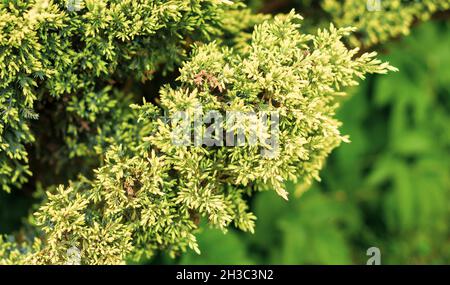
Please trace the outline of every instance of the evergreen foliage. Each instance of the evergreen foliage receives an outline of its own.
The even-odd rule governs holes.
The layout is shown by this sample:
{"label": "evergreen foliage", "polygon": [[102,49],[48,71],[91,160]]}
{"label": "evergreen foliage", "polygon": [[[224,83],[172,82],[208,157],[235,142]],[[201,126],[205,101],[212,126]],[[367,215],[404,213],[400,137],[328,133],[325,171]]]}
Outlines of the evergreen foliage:
{"label": "evergreen foliage", "polygon": [[[365,53],[359,48],[405,33],[415,17],[425,18],[438,9],[448,9],[448,1],[408,4],[408,9],[401,9],[407,20],[397,29],[386,29],[391,23],[382,24],[384,30],[373,30],[370,23],[377,20],[357,21],[354,14],[345,14],[354,1],[323,1],[322,8],[333,16],[335,24],[313,24],[307,19],[307,27],[301,27],[302,18],[293,12],[273,17],[254,13],[236,1],[219,0],[163,1],[125,0],[79,1],[75,7],[68,0],[0,1],[0,108],[2,115],[0,130],[0,184],[7,193],[28,183],[47,191],[37,191],[43,200],[28,222],[33,227],[19,238],[0,237],[0,263],[13,264],[119,264],[148,258],[162,250],[174,257],[189,249],[201,253],[195,235],[204,224],[225,232],[233,226],[243,231],[254,232],[256,216],[249,210],[248,199],[257,192],[272,189],[284,199],[288,199],[285,182],[289,180],[300,183],[300,189],[307,189],[314,180],[320,180],[319,173],[332,150],[349,139],[338,130],[341,125],[335,114],[346,88],[354,86],[368,74],[383,74],[397,69],[377,59],[375,52]],[[172,135],[178,124],[166,117],[179,111],[205,116],[209,110],[225,114],[230,111],[251,112],[260,111],[280,113],[279,146],[275,149],[264,143],[235,147],[179,146],[174,144]],[[257,137],[263,137],[268,125],[246,121],[240,125],[248,141],[256,128]],[[261,156],[261,150],[276,152],[276,158]],[[52,167],[50,173],[31,173],[42,167]],[[386,8],[398,17],[396,2]],[[79,261],[70,256],[73,249],[81,251]],[[223,124],[224,130],[231,130],[230,126]]]}
{"label": "evergreen foliage", "polygon": [[[390,52],[383,57],[399,68],[400,72],[386,76],[371,76],[358,87],[352,90],[351,94],[341,105],[336,115],[343,123],[342,131],[350,136],[352,143],[343,145],[335,150],[327,160],[327,164],[321,173],[322,183],[314,183],[311,189],[300,196],[287,202],[276,199],[272,192],[259,193],[253,202],[252,209],[257,218],[255,235],[242,235],[232,229],[225,235],[214,229],[203,229],[197,236],[200,248],[207,255],[185,254],[181,260],[181,264],[365,264],[368,258],[366,254],[367,249],[375,246],[381,249],[381,264],[448,264],[450,260],[449,228],[450,214],[448,204],[450,200],[450,139],[448,128],[450,121],[450,68],[449,37],[442,37],[450,34],[450,22],[436,21],[417,26],[410,36],[385,46]],[[288,184],[289,192],[295,192],[298,185]],[[234,250],[225,250],[217,244]],[[169,264],[177,261],[163,260]]]}
{"label": "evergreen foliage", "polygon": [[27,181],[27,176],[31,175],[25,145],[35,141],[35,134],[30,130],[29,121],[38,117],[37,108],[45,102],[57,99],[67,122],[56,131],[63,132],[69,156],[82,156],[89,152],[92,145],[80,139],[88,132],[107,127],[103,125],[103,119],[107,122],[112,113],[121,107],[113,94],[130,77],[140,81],[150,80],[155,72],[171,70],[185,58],[189,42],[206,40],[221,33],[219,26],[227,10],[233,8],[218,1],[96,1],[91,0],[79,1],[80,7],[75,10],[66,9],[66,1],[32,0],[0,1],[0,52],[1,126],[0,180],[3,190],[10,191],[12,186],[18,187]]}

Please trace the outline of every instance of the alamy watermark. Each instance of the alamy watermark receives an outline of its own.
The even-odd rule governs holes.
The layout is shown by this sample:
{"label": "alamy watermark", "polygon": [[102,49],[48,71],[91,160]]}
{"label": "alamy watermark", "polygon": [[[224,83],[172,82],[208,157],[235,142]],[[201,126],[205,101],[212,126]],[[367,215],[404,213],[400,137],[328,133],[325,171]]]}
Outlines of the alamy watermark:
{"label": "alamy watermark", "polygon": [[372,12],[381,11],[382,9],[382,5],[381,0],[367,0],[366,5],[368,11]]}
{"label": "alamy watermark", "polygon": [[74,247],[71,247],[67,250],[66,255],[67,257],[65,265],[81,265],[81,252],[78,247],[72,246]]}
{"label": "alamy watermark", "polygon": [[366,262],[367,265],[381,265],[381,252],[379,248],[377,247],[370,247],[368,250],[367,248],[366,255],[371,257]]}
{"label": "alamy watermark", "polygon": [[80,11],[83,7],[82,3],[83,5],[84,0],[66,0],[66,7],[69,12],[75,12]]}
{"label": "alamy watermark", "polygon": [[274,158],[278,155],[279,145],[279,121],[280,119],[278,111],[263,111],[253,112],[227,111],[223,113],[216,110],[211,110],[204,112],[202,106],[196,106],[195,110],[190,112],[186,111],[178,111],[171,115],[170,120],[172,128],[171,138],[174,145],[179,146],[233,147],[254,146],[260,147],[260,152],[263,157],[270,158]]}

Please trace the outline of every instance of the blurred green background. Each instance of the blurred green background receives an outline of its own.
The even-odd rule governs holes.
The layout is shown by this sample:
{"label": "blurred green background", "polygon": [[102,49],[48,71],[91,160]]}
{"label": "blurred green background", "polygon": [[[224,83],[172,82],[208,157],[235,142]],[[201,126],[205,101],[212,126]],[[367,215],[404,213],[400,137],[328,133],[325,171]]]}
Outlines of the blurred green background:
{"label": "blurred green background", "polygon": [[[381,57],[400,69],[399,73],[392,73],[386,76],[372,76],[357,88],[350,90],[351,96],[343,101],[338,116],[343,123],[342,132],[349,135],[352,142],[335,150],[321,174],[322,180],[298,198],[294,194],[297,186],[290,183],[291,197],[290,202],[285,202],[273,192],[260,193],[251,199],[252,209],[258,218],[255,234],[243,233],[232,229],[226,234],[214,229],[203,228],[198,237],[202,255],[191,252],[173,261],[165,255],[155,257],[149,263],[182,264],[365,264],[368,258],[366,251],[371,247],[381,248],[381,264],[450,264],[450,65],[450,22],[434,21],[414,27],[411,36],[396,40],[382,47]],[[30,210],[30,194],[16,191],[9,195],[0,192],[0,233],[9,233],[20,228],[21,222]]]}

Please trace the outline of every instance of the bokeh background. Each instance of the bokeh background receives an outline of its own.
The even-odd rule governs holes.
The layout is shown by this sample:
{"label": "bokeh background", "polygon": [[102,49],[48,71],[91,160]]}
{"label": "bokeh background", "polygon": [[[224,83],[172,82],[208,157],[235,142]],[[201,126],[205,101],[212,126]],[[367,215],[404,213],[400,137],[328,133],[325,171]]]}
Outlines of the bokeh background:
{"label": "bokeh background", "polygon": [[[335,150],[321,174],[322,181],[305,192],[296,185],[289,184],[291,199],[287,203],[272,191],[260,193],[251,199],[252,209],[258,218],[255,234],[244,233],[231,229],[225,234],[218,230],[203,227],[198,237],[202,255],[191,252],[174,260],[162,254],[142,263],[162,264],[365,264],[368,258],[366,252],[369,247],[378,247],[381,251],[381,264],[450,264],[450,40],[450,21],[436,20],[414,26],[410,36],[395,40],[376,48],[381,54],[381,58],[399,68],[400,72],[386,76],[371,76],[360,87],[349,90],[350,96],[343,101],[338,116],[343,123],[342,132],[349,135],[352,142]],[[9,233],[19,229],[28,213],[33,202],[27,193],[16,191],[8,195],[0,191],[0,233]],[[249,1],[254,9],[265,9],[275,1],[268,1],[263,5],[257,0]]]}

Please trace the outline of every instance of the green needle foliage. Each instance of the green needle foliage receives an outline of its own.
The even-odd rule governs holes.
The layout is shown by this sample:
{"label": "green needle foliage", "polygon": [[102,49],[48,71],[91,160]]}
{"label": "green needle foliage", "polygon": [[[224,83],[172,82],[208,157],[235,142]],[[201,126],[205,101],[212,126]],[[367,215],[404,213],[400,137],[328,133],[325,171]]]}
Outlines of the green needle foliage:
{"label": "green needle foliage", "polygon": [[[353,143],[341,145],[327,160],[327,164],[321,173],[322,183],[316,183],[298,199],[292,199],[288,202],[277,200],[273,192],[262,192],[253,199],[252,209],[258,218],[255,235],[242,235],[232,229],[225,235],[214,229],[203,229],[197,236],[199,245],[206,254],[198,255],[189,252],[180,259],[183,264],[352,264],[365,264],[369,257],[366,253],[367,249],[375,246],[381,249],[381,264],[448,264],[450,260],[450,207],[450,134],[448,130],[450,123],[450,55],[448,48],[450,44],[450,29],[450,22],[437,21],[424,24],[414,29],[411,36],[386,45],[390,52],[382,57],[388,59],[401,71],[389,76],[371,76],[352,92],[339,109],[337,115],[343,123],[343,132],[350,135]],[[225,250],[216,244],[224,245],[234,250]],[[288,188],[294,192],[297,185],[291,184]]]}
{"label": "green needle foliage", "polygon": [[[347,138],[339,133],[340,122],[334,118],[339,98],[345,94],[345,87],[354,86],[369,73],[384,73],[395,68],[375,58],[375,52],[358,55],[359,49],[348,49],[343,42],[355,29],[329,27],[310,34],[300,32],[301,17],[292,13],[269,19],[264,16],[253,16],[238,4],[227,1],[85,1],[73,11],[65,12],[63,1],[3,1],[0,7],[2,31],[1,78],[3,119],[2,184],[6,191],[23,184],[28,171],[25,145],[37,137],[36,149],[44,153],[45,136],[32,134],[29,125],[35,116],[34,105],[40,104],[43,115],[49,113],[44,107],[50,104],[54,109],[48,116],[64,134],[62,144],[69,156],[81,159],[84,165],[100,165],[92,172],[77,168],[80,175],[66,186],[50,187],[44,200],[30,222],[37,227],[34,241],[15,242],[5,238],[0,243],[1,263],[65,264],[74,262],[67,253],[77,248],[81,264],[115,264],[151,256],[157,251],[163,250],[174,256],[189,249],[199,252],[195,236],[201,220],[225,232],[231,224],[244,231],[254,232],[254,216],[249,210],[246,198],[258,191],[270,188],[286,199],[285,180],[298,180],[306,185],[319,178],[319,173],[329,153]],[[261,155],[261,150],[270,150],[265,143],[236,147],[176,146],[172,140],[172,131],[178,126],[161,115],[184,111],[194,114],[200,103],[203,113],[214,110],[224,114],[228,111],[248,112],[260,110],[280,113],[279,142],[275,159]],[[134,86],[150,80],[155,73],[166,74],[181,64],[178,79],[155,94],[135,94]],[[247,122],[242,125],[246,138],[250,139],[251,127]],[[53,151],[50,157],[63,154]],[[237,21],[242,13],[244,21]],[[263,124],[256,129],[268,128]]]}
{"label": "green needle foliage", "polygon": [[220,33],[218,27],[224,16],[225,11],[232,8],[221,1],[97,1],[90,0],[78,1],[80,5],[74,12],[66,8],[67,1],[29,0],[0,1],[0,111],[2,115],[0,126],[1,135],[0,172],[0,180],[3,190],[10,191],[12,186],[21,186],[30,174],[27,151],[25,145],[35,141],[35,135],[30,129],[28,121],[38,118],[37,103],[54,99],[62,102],[59,107],[68,113],[67,123],[63,131],[68,136],[64,138],[70,148],[71,155],[81,155],[87,152],[88,146],[74,151],[81,130],[93,130],[101,126],[100,117],[118,107],[111,90],[131,76],[140,81],[150,80],[156,71],[173,69],[185,57],[189,42],[208,39],[213,35]]}

